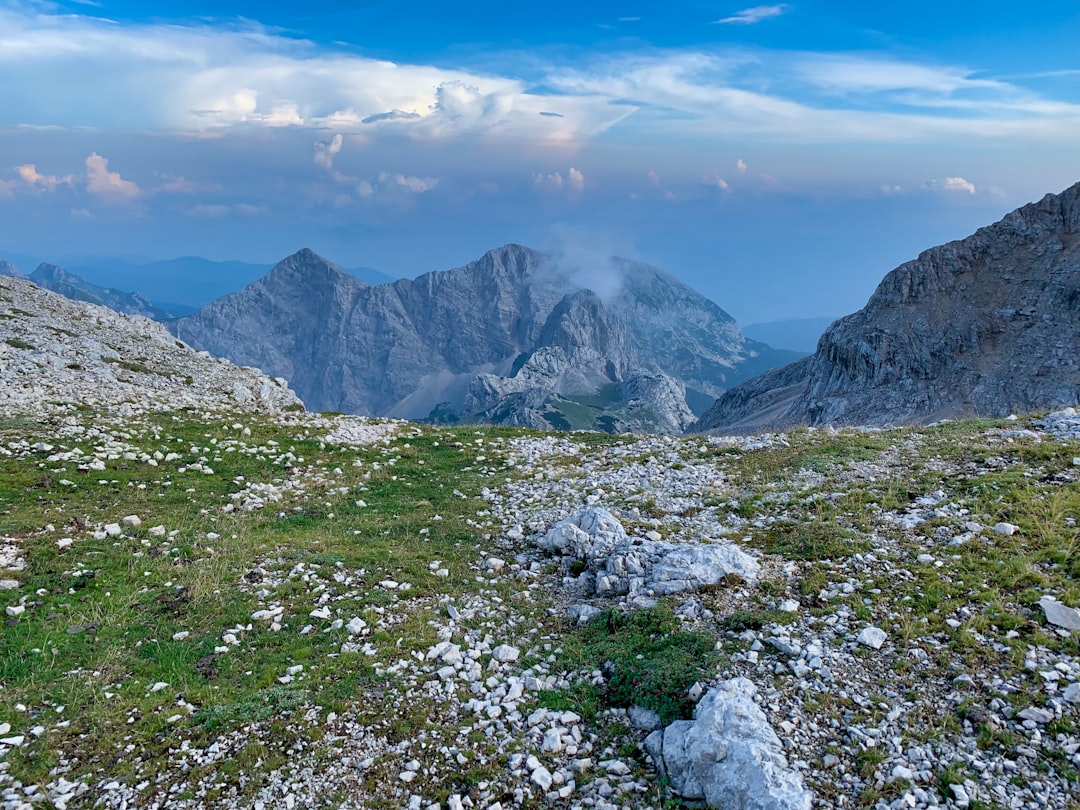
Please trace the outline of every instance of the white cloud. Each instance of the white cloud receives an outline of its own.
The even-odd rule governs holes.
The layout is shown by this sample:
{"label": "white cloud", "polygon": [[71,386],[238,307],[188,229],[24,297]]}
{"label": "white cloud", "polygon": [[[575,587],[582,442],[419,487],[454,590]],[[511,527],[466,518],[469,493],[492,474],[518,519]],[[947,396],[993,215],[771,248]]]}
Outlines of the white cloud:
{"label": "white cloud", "polygon": [[34,164],[25,164],[15,167],[14,171],[23,182],[30,186],[44,191],[53,192],[61,185],[72,185],[75,178],[71,175],[61,177],[39,173]]}
{"label": "white cloud", "polygon": [[221,219],[232,215],[249,216],[259,216],[269,213],[265,207],[244,203],[234,204],[200,204],[190,207],[185,213],[189,216],[200,218]]}
{"label": "white cloud", "polygon": [[650,170],[647,174],[647,177],[651,185],[655,187],[661,187],[661,179],[658,173],[654,170]]}
{"label": "white cloud", "polygon": [[729,190],[729,184],[721,177],[717,175],[709,175],[707,174],[702,176],[702,182],[708,186],[713,186],[723,191]]}
{"label": "white cloud", "polygon": [[741,159],[738,159],[737,164],[736,162],[736,167],[740,174],[745,174],[748,168],[747,164]]}
{"label": "white cloud", "polygon": [[[926,181],[922,186],[923,190],[941,193],[965,193],[971,195],[977,194],[977,189],[974,184],[962,177],[957,176],[953,177],[946,177],[942,180],[934,179]],[[899,189],[898,185],[895,188]]]}
{"label": "white cloud", "polygon": [[378,183],[380,188],[396,188],[411,193],[418,194],[433,190],[439,183],[438,178],[426,177],[407,176],[400,174],[392,174],[382,171],[378,176]]}
{"label": "white cloud", "polygon": [[317,142],[314,147],[314,162],[329,171],[333,171],[333,159],[342,149],[344,141],[343,134],[337,133],[328,141]]}
{"label": "white cloud", "polygon": [[439,184],[439,179],[432,177],[422,177],[382,171],[372,180],[360,180],[350,179],[355,185],[356,193],[363,199],[374,199],[395,200],[402,202],[412,196],[426,193],[435,189]]}
{"label": "white cloud", "polygon": [[[122,24],[74,14],[16,12],[10,6],[0,11],[0,76],[20,66],[35,82],[0,82],[0,124],[95,128],[111,132],[166,132],[184,137],[205,138],[266,128],[309,128],[310,140],[331,144],[338,133],[350,143],[391,144],[396,162],[402,151],[459,137],[484,154],[493,168],[527,173],[526,165],[569,165],[592,140],[615,127],[624,145],[668,143],[676,151],[687,145],[702,157],[718,143],[752,139],[756,144],[953,144],[962,138],[1028,148],[1033,142],[1073,149],[1080,126],[1080,103],[1054,83],[1039,93],[972,67],[870,54],[830,54],[716,46],[696,49],[641,50],[636,46],[582,60],[512,53],[488,54],[486,70],[371,59],[252,26],[223,28],[205,24]],[[750,7],[723,19],[733,24],[755,23],[791,10],[786,4]],[[334,155],[326,153],[327,167],[316,152],[315,164],[333,173]],[[352,189],[361,181],[342,176]]]}
{"label": "white cloud", "polygon": [[87,171],[86,178],[86,187],[88,192],[113,200],[130,200],[138,198],[142,194],[141,190],[135,182],[123,179],[119,173],[108,170],[108,160],[95,152],[88,156],[85,161]]}
{"label": "white cloud", "polygon": [[562,175],[558,172],[548,174],[534,173],[532,176],[534,186],[538,188],[550,190],[558,190],[563,188],[564,182]]}
{"label": "white cloud", "polygon": [[565,179],[559,171],[551,173],[533,173],[532,178],[534,186],[541,190],[551,192],[565,191],[574,194],[582,192],[585,187],[585,178],[584,173],[574,167],[569,167]]}
{"label": "white cloud", "polygon": [[963,67],[930,65],[899,61],[895,59],[842,54],[815,54],[802,57],[795,66],[796,75],[811,84],[831,91],[865,93],[906,90],[926,91],[942,94],[948,94],[960,91],[975,91],[1020,92],[1005,82],[975,77],[975,71]]}
{"label": "white cloud", "polygon": [[947,191],[962,191],[971,194],[976,194],[976,186],[962,177],[946,177],[943,182],[942,187]]}
{"label": "white cloud", "polygon": [[8,197],[13,196],[15,190],[18,184],[15,180],[0,180],[0,197]]}
{"label": "white cloud", "polygon": [[777,4],[775,5],[755,6],[738,11],[734,15],[714,21],[717,24],[741,24],[746,25],[755,24],[763,20],[780,16],[790,8],[787,4]]}

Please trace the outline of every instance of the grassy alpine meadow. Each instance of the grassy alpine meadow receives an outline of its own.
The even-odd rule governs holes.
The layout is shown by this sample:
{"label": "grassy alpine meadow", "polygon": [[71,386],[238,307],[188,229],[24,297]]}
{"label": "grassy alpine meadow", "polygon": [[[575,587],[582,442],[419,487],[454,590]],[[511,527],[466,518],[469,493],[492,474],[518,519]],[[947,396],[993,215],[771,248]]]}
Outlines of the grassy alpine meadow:
{"label": "grassy alpine meadow", "polygon": [[[752,679],[809,787],[827,802],[853,796],[854,806],[883,807],[918,789],[953,800],[953,784],[990,797],[996,784],[978,762],[1019,761],[1007,790],[1028,790],[1026,772],[1059,786],[1077,786],[1077,709],[1061,697],[1080,677],[1080,636],[1047,623],[1038,601],[1049,594],[1066,605],[1080,605],[1080,447],[1002,419],[882,431],[801,431],[750,440],[624,436],[370,422],[351,435],[335,415],[216,413],[189,410],[121,420],[86,411],[44,422],[27,416],[0,418],[0,526],[4,624],[0,656],[0,778],[14,793],[73,807],[105,802],[113,789],[146,806],[279,806],[298,770],[337,769],[297,806],[426,807],[471,795],[476,805],[571,805],[584,788],[599,802],[613,778],[629,806],[659,806],[668,800],[625,710],[648,708],[664,723],[693,716],[694,699],[710,682],[740,674]],[[763,568],[758,582],[729,581],[636,610],[574,590],[584,565],[540,555],[526,536],[594,502],[612,510],[634,538],[657,532],[678,543],[725,537],[756,554]],[[874,729],[930,753],[923,772],[880,742]],[[524,758],[538,756],[562,777],[538,793]],[[585,598],[599,615],[579,625],[567,619],[567,605]],[[889,639],[879,650],[856,643],[854,636],[872,624]]]}
{"label": "grassy alpine meadow", "polygon": [[[498,461],[501,431],[402,429],[367,447],[339,447],[262,416],[162,414],[139,425],[113,424],[82,435],[58,437],[56,427],[25,418],[0,421],[0,444],[11,453],[0,460],[0,535],[18,561],[18,589],[2,592],[7,613],[0,656],[0,723],[32,731],[6,758],[10,774],[25,784],[45,783],[58,765],[121,777],[186,738],[197,744],[252,720],[271,723],[282,750],[320,730],[297,722],[297,713],[318,706],[320,716],[349,711],[381,718],[387,710],[379,667],[393,661],[403,643],[412,650],[434,635],[426,622],[443,608],[437,594],[461,596],[478,588],[471,571],[483,527],[478,493]],[[238,771],[265,767],[282,753],[256,747],[228,765]],[[264,495],[262,508],[244,509],[248,493]],[[366,624],[361,635],[345,627],[352,618]],[[352,640],[361,651],[342,655],[342,645]]]}

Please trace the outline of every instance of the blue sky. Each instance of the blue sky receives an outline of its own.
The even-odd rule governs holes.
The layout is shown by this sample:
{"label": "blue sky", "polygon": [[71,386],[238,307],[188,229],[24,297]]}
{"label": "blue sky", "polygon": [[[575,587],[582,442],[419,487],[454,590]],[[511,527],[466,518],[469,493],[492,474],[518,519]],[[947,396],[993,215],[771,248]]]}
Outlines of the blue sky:
{"label": "blue sky", "polygon": [[860,307],[885,271],[938,242],[963,236],[1015,207],[1080,180],[1080,11],[1075,2],[1043,2],[1026,7],[994,2],[797,2],[757,5],[727,2],[612,3],[274,2],[10,2],[0,0],[0,249],[60,262],[85,254],[161,258],[188,254],[271,262],[305,245],[344,265],[365,265],[403,276],[465,263],[491,247],[512,241],[583,256],[615,252],[663,265],[745,321],[846,313]]}

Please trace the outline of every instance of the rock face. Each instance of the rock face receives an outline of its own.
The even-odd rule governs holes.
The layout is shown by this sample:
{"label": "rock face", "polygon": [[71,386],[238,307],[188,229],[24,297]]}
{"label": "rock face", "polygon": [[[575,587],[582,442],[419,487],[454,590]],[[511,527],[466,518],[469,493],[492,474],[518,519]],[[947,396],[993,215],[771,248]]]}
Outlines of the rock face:
{"label": "rock face", "polygon": [[740,432],[800,424],[899,424],[978,416],[995,416],[1075,405],[1080,399],[1080,183],[1025,206],[963,240],[933,248],[888,274],[863,309],[834,323],[821,338],[814,356],[766,373],[725,393],[692,429]]}
{"label": "rock face", "polygon": [[[507,245],[464,267],[371,287],[306,249],[288,257],[261,280],[174,323],[175,333],[192,344],[286,378],[313,408],[355,413],[549,427],[635,428],[679,432],[693,419],[687,401],[702,406],[730,385],[793,356],[744,339],[736,323],[724,311],[658,268],[614,259],[589,276],[580,267],[519,246]],[[603,296],[591,291],[589,285],[605,290]]]}
{"label": "rock face", "polygon": [[555,524],[538,542],[540,548],[585,564],[579,579],[585,579],[586,590],[601,595],[625,595],[632,607],[637,600],[695,590],[718,584],[731,574],[751,583],[756,582],[760,568],[756,560],[733,545],[708,543],[693,545],[670,543],[647,538],[629,537],[616,517],[603,508],[592,507]]}
{"label": "rock face", "polygon": [[693,721],[676,721],[664,729],[653,732],[644,742],[661,775],[667,778],[672,792],[689,801],[704,801],[713,808],[738,808],[742,810],[811,810],[812,798],[797,771],[789,769],[780,741],[753,698],[757,688],[747,678],[737,677],[720,683],[705,694],[695,708]]}
{"label": "rock face", "polygon": [[50,264],[41,264],[29,277],[36,285],[74,300],[104,306],[124,314],[139,315],[157,320],[167,319],[173,317],[172,313],[154,304],[139,292],[129,293],[96,285],[58,266]]}
{"label": "rock face", "polygon": [[283,379],[273,380],[255,369],[239,367],[179,343],[164,327],[143,317],[123,315],[103,307],[76,302],[43,289],[26,280],[0,277],[0,413],[33,410],[45,412],[85,406],[110,408],[128,412],[196,407],[201,409],[279,411],[303,406]]}

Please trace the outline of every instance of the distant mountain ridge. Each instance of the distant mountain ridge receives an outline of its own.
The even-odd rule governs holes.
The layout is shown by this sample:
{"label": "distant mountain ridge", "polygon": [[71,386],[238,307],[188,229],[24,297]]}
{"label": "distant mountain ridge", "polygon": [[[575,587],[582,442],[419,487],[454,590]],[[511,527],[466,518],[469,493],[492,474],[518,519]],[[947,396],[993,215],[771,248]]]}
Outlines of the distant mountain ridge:
{"label": "distant mountain ridge", "polygon": [[41,264],[28,278],[37,285],[73,300],[107,307],[121,313],[140,315],[157,320],[172,318],[174,314],[156,305],[140,293],[129,293],[92,284],[79,276],[55,265]]}
{"label": "distant mountain ridge", "polygon": [[[88,284],[118,291],[137,291],[159,308],[175,315],[185,315],[222,296],[239,290],[266,274],[273,265],[241,261],[215,261],[196,256],[187,256],[173,259],[150,261],[135,261],[130,259],[105,257],[76,257],[62,263],[67,272],[80,277]],[[391,283],[395,278],[372,268],[357,267],[344,271],[371,284]],[[38,266],[43,261],[0,251],[0,255],[5,255],[24,266]],[[55,264],[55,259],[43,263]]]}
{"label": "distant mountain ridge", "polygon": [[745,339],[734,320],[716,305],[658,268],[618,259],[591,271],[606,275],[613,292],[603,299],[574,280],[581,268],[519,245],[506,245],[465,266],[377,286],[368,285],[307,249],[290,256],[245,289],[222,298],[173,323],[174,333],[191,344],[286,379],[311,408],[411,418],[465,419],[534,426],[681,431],[693,419],[686,400],[702,404],[737,382],[795,356]]}
{"label": "distant mountain ridge", "polygon": [[1059,194],[1049,194],[962,240],[932,248],[887,274],[862,310],[837,321],[823,334],[815,355],[766,373],[723,394],[692,429],[701,431],[742,432],[804,424],[898,424],[977,416],[995,416],[1072,406],[1080,402],[1080,186],[1079,182]]}

